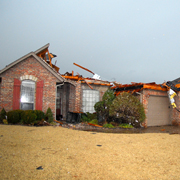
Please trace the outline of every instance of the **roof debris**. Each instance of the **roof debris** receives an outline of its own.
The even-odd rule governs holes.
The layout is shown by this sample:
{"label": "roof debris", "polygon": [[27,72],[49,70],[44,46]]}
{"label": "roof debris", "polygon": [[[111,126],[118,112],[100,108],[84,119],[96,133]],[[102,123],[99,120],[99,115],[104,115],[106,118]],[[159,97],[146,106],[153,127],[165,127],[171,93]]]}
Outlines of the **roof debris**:
{"label": "roof debris", "polygon": [[38,56],[44,60],[54,69],[58,72],[59,72],[59,69],[61,69],[54,64],[52,64],[52,58],[57,57],[57,56],[51,53],[50,54],[47,46],[46,48],[40,51],[41,50],[38,50],[35,52],[37,56]]}
{"label": "roof debris", "polygon": [[98,85],[107,86],[112,86],[112,83],[108,81],[98,80],[100,79],[88,78],[90,77],[85,78],[81,75],[77,74],[78,75],[74,75],[74,71],[72,71],[72,73],[67,72],[64,74],[62,74],[60,75],[66,79],[76,81],[80,81],[81,83],[85,83],[92,89],[93,89],[91,85],[90,87],[90,84]]}
{"label": "roof debris", "polygon": [[92,76],[93,79],[101,80],[100,76],[97,74],[96,74],[88,69],[81,66],[75,63],[72,63],[75,65],[93,74],[93,78]]}
{"label": "roof debris", "polygon": [[167,88],[163,87],[162,88],[160,84],[156,84],[155,82],[147,83],[136,83],[132,82],[131,84],[120,84],[114,83],[114,86],[110,88],[113,89],[115,92],[116,97],[118,95],[122,92],[126,92],[130,93],[134,94],[132,93],[138,92],[144,89],[151,89],[156,90],[167,91]]}
{"label": "roof debris", "polygon": [[177,110],[179,112],[180,112],[179,108],[178,110],[176,105],[175,102],[174,98],[177,94],[175,93],[178,91],[180,91],[180,78],[178,78],[172,81],[170,81],[164,82],[161,86],[161,87],[165,87],[167,90],[167,91],[169,98],[171,104],[173,108]]}
{"label": "roof debris", "polygon": [[107,86],[112,86],[112,83],[108,81],[104,81],[99,78],[101,77],[88,69],[81,66],[75,63],[72,63],[75,65],[91,73],[92,75],[93,73],[93,77],[92,78],[86,77],[88,78],[84,78],[83,76],[78,73],[76,74],[78,75],[74,75],[74,71],[72,71],[72,73],[67,72],[64,74],[62,74],[60,75],[66,79],[76,81],[81,81],[81,83],[86,83],[92,90],[93,88],[90,84],[98,85]]}

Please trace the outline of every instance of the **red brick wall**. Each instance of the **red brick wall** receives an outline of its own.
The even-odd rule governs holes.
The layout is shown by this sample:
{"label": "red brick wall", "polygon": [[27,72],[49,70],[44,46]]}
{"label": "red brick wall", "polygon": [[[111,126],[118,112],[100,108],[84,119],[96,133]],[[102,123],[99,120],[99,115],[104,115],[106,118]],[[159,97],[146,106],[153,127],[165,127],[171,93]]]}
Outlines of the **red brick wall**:
{"label": "red brick wall", "polygon": [[70,84],[69,85],[70,90],[69,95],[69,111],[71,112],[75,111],[75,91],[76,87],[74,85]]}
{"label": "red brick wall", "polygon": [[[59,92],[62,99],[62,114],[64,119],[66,119],[66,116],[68,111],[72,112],[76,111],[77,112],[82,112],[82,95],[83,89],[90,89],[88,85],[87,84],[83,84],[79,81],[80,82],[72,82],[76,85],[75,86],[69,83],[64,83],[64,84]],[[99,91],[100,93],[100,100],[102,100],[102,97],[103,95],[109,87],[109,86],[92,85],[91,83],[91,85],[94,89]]]}
{"label": "red brick wall", "polygon": [[54,76],[36,60],[35,61],[34,57],[30,57],[17,64],[3,73],[1,74],[2,80],[1,84],[1,88],[0,101],[1,99],[0,106],[0,110],[4,107],[6,111],[8,111],[12,110],[13,94],[13,88],[14,78],[21,79],[19,78],[25,75],[31,75],[37,78],[37,82],[42,80],[44,81],[43,92],[43,105],[42,109],[45,113],[46,111],[49,106],[52,110],[53,114],[55,115],[56,88],[56,77]]}
{"label": "red brick wall", "polygon": [[81,109],[82,104],[82,100],[81,96],[82,92],[81,87],[81,82],[77,82],[76,84],[75,97],[75,111],[79,111],[78,112],[82,111],[82,107]]}
{"label": "red brick wall", "polygon": [[[76,88],[76,92],[75,107],[75,111],[81,111],[82,113],[82,101],[83,89],[90,89],[90,88],[87,84],[79,82],[77,82]],[[100,94],[100,102],[102,99],[102,97],[104,94],[109,88],[109,86],[104,86],[91,84],[91,86],[92,86],[94,90],[98,90]]]}
{"label": "red brick wall", "polygon": [[64,121],[66,118],[66,116],[68,111],[72,112],[75,111],[75,91],[76,87],[73,85],[69,83],[65,83],[59,88],[58,89],[59,96],[61,99],[62,104],[61,107],[61,113],[63,116]]}

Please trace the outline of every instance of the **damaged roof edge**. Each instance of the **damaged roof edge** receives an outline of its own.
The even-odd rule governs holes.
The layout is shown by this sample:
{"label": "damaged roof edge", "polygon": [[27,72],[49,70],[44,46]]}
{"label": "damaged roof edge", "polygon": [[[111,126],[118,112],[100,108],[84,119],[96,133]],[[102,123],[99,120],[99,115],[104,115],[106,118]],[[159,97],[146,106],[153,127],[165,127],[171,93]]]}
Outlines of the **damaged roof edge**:
{"label": "damaged roof edge", "polygon": [[32,55],[36,58],[41,65],[42,65],[48,70],[59,80],[63,82],[66,82],[65,78],[64,78],[59,74],[61,73],[58,73],[44,60],[39,57],[34,53]]}
{"label": "damaged roof edge", "polygon": [[117,92],[118,95],[118,92],[127,92],[127,91],[131,92],[131,93],[136,91],[140,91],[144,89],[158,90],[161,91],[167,91],[167,88],[165,87],[161,87],[161,85],[160,84],[152,83],[133,83],[131,84],[117,85],[110,88]]}
{"label": "damaged roof edge", "polygon": [[47,48],[49,48],[50,44],[51,43],[49,43],[45,45],[34,52],[36,54],[37,54],[46,49]]}
{"label": "damaged roof edge", "polygon": [[34,52],[31,52],[26,55],[22,57],[10,64],[0,71],[0,75],[1,74],[12,67],[19,63],[25,59],[31,56],[32,56],[43,66],[55,76],[59,81],[64,82],[66,81],[65,78],[64,78],[58,73],[47,63],[42,59],[35,54]]}
{"label": "damaged roof edge", "polygon": [[64,82],[67,83],[69,83],[73,85],[73,86],[77,86],[77,83],[73,81],[67,79],[66,78]]}

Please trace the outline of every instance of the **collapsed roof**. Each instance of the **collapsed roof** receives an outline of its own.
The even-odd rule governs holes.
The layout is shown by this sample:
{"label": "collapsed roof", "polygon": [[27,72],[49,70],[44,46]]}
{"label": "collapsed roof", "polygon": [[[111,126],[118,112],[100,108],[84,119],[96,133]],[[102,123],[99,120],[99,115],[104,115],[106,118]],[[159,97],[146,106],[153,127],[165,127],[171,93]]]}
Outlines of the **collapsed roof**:
{"label": "collapsed roof", "polygon": [[72,63],[75,65],[91,73],[92,75],[93,73],[93,77],[92,78],[86,77],[88,78],[85,78],[81,75],[80,74],[74,75],[74,71],[72,71],[72,73],[67,72],[64,74],[62,74],[60,75],[66,79],[76,81],[80,81],[82,83],[86,83],[92,90],[93,88],[90,84],[98,85],[107,86],[112,86],[112,83],[108,81],[104,81],[100,79],[100,76],[94,73],[88,69],[81,66],[75,63]]}
{"label": "collapsed roof", "polygon": [[165,87],[169,90],[170,89],[171,89],[175,91],[180,91],[180,78],[178,78],[172,81],[169,81],[165,82],[160,86]]}
{"label": "collapsed roof", "polygon": [[161,85],[159,84],[154,83],[156,82],[146,83],[136,83],[132,82],[131,84],[118,84],[114,83],[116,84],[112,87],[110,88],[115,91],[115,95],[117,96],[118,95],[122,92],[126,92],[130,93],[134,94],[132,93],[138,92],[144,89],[150,89],[154,90],[167,91],[167,88],[165,87],[161,87]]}
{"label": "collapsed roof", "polygon": [[86,77],[88,78],[84,78],[82,75],[76,74],[78,75],[74,75],[74,71],[71,72],[73,73],[66,72],[65,74],[61,74],[62,77],[68,80],[76,81],[78,82],[80,81],[82,83],[86,83],[92,90],[93,88],[90,84],[98,85],[107,86],[112,86],[112,83],[110,82],[97,79]]}

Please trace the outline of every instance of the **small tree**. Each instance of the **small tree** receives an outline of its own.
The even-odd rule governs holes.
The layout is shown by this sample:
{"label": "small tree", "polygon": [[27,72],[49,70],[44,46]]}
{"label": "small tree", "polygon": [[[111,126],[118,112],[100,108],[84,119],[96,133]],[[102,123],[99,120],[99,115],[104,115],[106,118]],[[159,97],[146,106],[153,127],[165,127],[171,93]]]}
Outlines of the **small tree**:
{"label": "small tree", "polygon": [[45,113],[45,118],[48,123],[54,122],[53,121],[53,114],[51,109],[50,106],[47,110],[46,115]]}
{"label": "small tree", "polygon": [[126,92],[124,92],[122,93],[114,99],[109,110],[110,115],[116,118],[122,118],[126,120],[127,120],[127,122],[132,124],[134,126],[139,126],[141,122],[143,122],[144,121],[146,116],[145,115],[144,107],[143,107],[142,103],[140,103],[139,99],[131,94]]}
{"label": "small tree", "polygon": [[102,101],[96,103],[94,107],[98,117],[98,120],[101,119],[101,121],[105,121],[106,124],[110,119],[109,114],[109,109],[115,97],[113,90],[109,89],[104,93],[104,94],[102,98]]}

